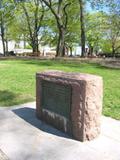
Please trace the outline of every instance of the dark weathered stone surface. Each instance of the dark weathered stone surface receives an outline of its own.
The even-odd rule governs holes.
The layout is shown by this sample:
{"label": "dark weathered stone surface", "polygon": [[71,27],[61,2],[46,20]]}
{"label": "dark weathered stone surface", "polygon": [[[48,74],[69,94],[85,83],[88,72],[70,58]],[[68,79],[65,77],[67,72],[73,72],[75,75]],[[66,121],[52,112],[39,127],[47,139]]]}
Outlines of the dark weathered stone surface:
{"label": "dark weathered stone surface", "polygon": [[49,110],[56,113],[69,119],[70,119],[70,115],[71,101],[71,86],[69,85],[62,85],[55,83],[43,80],[42,83],[42,108],[45,109]]}
{"label": "dark weathered stone surface", "polygon": [[[102,79],[101,77],[87,74],[73,73],[66,73],[59,71],[47,71],[49,72],[38,73],[37,75],[37,79],[36,84],[37,82],[36,93],[36,102],[37,110],[36,108],[37,117],[43,120],[61,130],[71,135],[76,139],[81,141],[90,140],[96,137],[100,132],[100,120],[102,108],[102,97],[103,93],[102,92],[103,86]],[[64,115],[53,112],[53,110],[46,109],[42,107],[42,81],[46,81],[54,83],[65,87],[66,86],[71,86],[71,99],[70,104],[71,102],[70,114],[70,118],[64,116]],[[53,87],[53,91],[54,93],[54,89]]]}

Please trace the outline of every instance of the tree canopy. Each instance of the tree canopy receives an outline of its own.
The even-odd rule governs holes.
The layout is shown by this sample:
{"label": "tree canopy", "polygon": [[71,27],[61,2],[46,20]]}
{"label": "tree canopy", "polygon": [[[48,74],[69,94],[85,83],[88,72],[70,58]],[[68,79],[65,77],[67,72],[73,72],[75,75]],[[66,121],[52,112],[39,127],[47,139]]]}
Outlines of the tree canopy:
{"label": "tree canopy", "polygon": [[[115,54],[120,53],[120,4],[119,0],[86,0],[88,1],[82,0],[23,0],[0,0],[0,33],[3,45],[4,56],[7,54],[8,50],[7,44],[9,40],[13,40],[18,41],[22,40],[27,42],[31,47],[34,53],[40,51],[39,44],[43,45],[47,45],[51,46],[56,47],[56,56],[65,56],[69,51],[72,56],[73,51],[76,46],[82,46],[82,56],[97,54],[100,52]],[[86,45],[89,48],[86,52]]]}

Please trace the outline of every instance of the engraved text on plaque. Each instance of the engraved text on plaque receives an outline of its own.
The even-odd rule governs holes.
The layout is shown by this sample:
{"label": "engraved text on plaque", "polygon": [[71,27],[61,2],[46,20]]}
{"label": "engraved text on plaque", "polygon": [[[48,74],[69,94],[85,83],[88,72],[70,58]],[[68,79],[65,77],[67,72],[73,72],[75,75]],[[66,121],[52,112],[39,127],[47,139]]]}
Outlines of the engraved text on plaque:
{"label": "engraved text on plaque", "polygon": [[67,84],[65,85],[64,83],[63,85],[51,82],[44,80],[42,82],[42,108],[58,114],[67,118],[68,119],[70,119],[71,99],[71,86]]}

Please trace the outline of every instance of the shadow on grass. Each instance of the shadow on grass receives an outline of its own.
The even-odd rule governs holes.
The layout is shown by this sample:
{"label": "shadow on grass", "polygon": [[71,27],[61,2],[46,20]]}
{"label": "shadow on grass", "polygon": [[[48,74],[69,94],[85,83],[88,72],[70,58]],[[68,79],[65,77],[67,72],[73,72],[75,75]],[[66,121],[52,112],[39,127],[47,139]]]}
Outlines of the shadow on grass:
{"label": "shadow on grass", "polygon": [[61,137],[68,138],[72,139],[71,138],[71,137],[52,127],[46,124],[40,120],[39,121],[36,117],[36,114],[35,109],[31,108],[24,107],[26,108],[13,109],[12,111],[21,118],[25,120],[25,121],[29,123],[35,127],[45,132]]}
{"label": "shadow on grass", "polygon": [[21,104],[31,102],[35,100],[35,98],[31,96],[24,94],[12,92],[8,90],[0,90],[0,107],[11,107],[12,106]]}
{"label": "shadow on grass", "polygon": [[[12,59],[9,61],[16,61],[17,63],[22,64],[35,65],[41,67],[49,67],[51,68],[56,67],[57,69],[57,66],[60,70],[60,67],[65,67],[73,69],[73,70],[77,68],[78,69],[82,69],[93,68],[91,67],[95,68],[108,71],[113,70],[118,71],[116,70],[120,70],[119,68],[112,67],[101,64],[101,62],[97,62],[96,60],[96,62],[91,60],[78,60],[80,61],[72,60],[52,59],[51,60],[39,59]],[[8,59],[4,59],[7,61],[8,61]],[[107,61],[106,62],[107,64]]]}
{"label": "shadow on grass", "polygon": [[110,68],[106,66],[104,66],[101,64],[96,62],[92,62],[76,61],[71,61],[67,60],[69,61],[55,60],[22,60],[21,63],[24,64],[35,65],[41,67],[58,67],[60,70],[60,67],[65,67],[73,69],[74,69],[78,68],[76,69],[93,68],[91,67],[104,70],[108,70],[108,71],[112,69],[113,70],[119,70],[116,68]]}
{"label": "shadow on grass", "polygon": [[32,65],[43,66],[47,66],[45,67],[49,66],[53,66],[54,64],[55,63],[51,60],[52,61],[48,60],[22,60],[21,63],[24,64]]}
{"label": "shadow on grass", "polygon": [[[50,60],[46,60],[30,59],[32,60],[28,59],[16,59],[18,65],[19,62],[19,64],[23,64],[27,65],[25,64],[32,65],[42,67],[50,67],[50,69],[53,68],[54,70],[54,67],[57,68],[61,69],[61,67],[64,68],[62,67],[70,68],[74,70],[93,68],[104,70],[108,71],[112,70],[116,70],[116,71],[120,69],[116,68],[110,68],[99,63],[90,61],[85,61],[81,60],[83,61],[65,60],[56,60],[54,59]],[[15,61],[15,59],[12,60]]]}
{"label": "shadow on grass", "polygon": [[9,106],[10,103],[11,105],[16,98],[16,94],[14,94],[14,93],[7,90],[0,90],[0,104],[4,106],[4,105]]}

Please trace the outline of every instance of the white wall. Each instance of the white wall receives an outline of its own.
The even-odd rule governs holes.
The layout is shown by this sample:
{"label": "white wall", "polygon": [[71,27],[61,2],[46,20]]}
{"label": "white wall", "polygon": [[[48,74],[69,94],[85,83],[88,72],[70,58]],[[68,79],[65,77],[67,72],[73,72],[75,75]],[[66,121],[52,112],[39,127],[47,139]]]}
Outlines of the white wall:
{"label": "white wall", "polygon": [[[9,41],[8,44],[8,51],[13,51],[15,47],[15,41]],[[3,53],[3,47],[1,39],[0,42],[0,53]]]}
{"label": "white wall", "polygon": [[9,41],[8,44],[8,51],[13,51],[15,47],[15,41]]}
{"label": "white wall", "polygon": [[[16,53],[31,52],[33,51],[31,49],[22,49],[23,48],[24,48],[24,43],[22,40],[19,44],[19,46],[21,49],[16,49],[15,50],[15,46],[16,42],[14,41],[9,41],[8,44],[8,51],[14,51]],[[1,39],[0,41],[0,53],[4,54],[3,53],[3,47]]]}
{"label": "white wall", "polygon": [[3,53],[3,49],[2,42],[0,39],[0,53]]}

